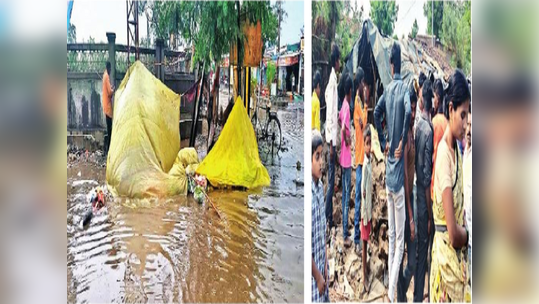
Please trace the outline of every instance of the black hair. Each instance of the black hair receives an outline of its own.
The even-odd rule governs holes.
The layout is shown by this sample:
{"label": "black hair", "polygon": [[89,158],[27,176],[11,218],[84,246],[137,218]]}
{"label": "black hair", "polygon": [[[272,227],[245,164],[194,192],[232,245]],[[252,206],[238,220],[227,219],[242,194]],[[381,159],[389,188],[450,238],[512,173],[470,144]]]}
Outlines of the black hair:
{"label": "black hair", "polygon": [[416,92],[415,87],[412,82],[409,88],[409,92],[410,100],[411,104],[416,104],[418,99],[417,93]]}
{"label": "black hair", "polygon": [[321,75],[319,71],[317,70],[315,73],[313,80],[313,92],[320,84],[321,86]]}
{"label": "black hair", "polygon": [[443,115],[444,109],[444,94],[442,81],[440,79],[436,79],[434,82],[433,86],[433,90],[436,95],[438,96],[439,102],[438,109],[434,109],[438,112],[436,113],[442,113]]}
{"label": "black hair", "polygon": [[465,102],[471,99],[471,94],[468,85],[467,80],[464,74],[460,69],[456,69],[450,78],[448,83],[448,87],[445,92],[444,103],[444,114],[448,120],[449,118],[449,103],[451,102],[453,105],[453,109],[455,110],[461,105]]}
{"label": "black hair", "polygon": [[362,81],[364,81],[365,78],[363,77],[365,76],[364,73],[363,69],[360,67],[359,66],[357,72],[355,76],[354,85],[355,89],[359,88],[360,85]]}
{"label": "black hair", "polygon": [[371,130],[370,125],[368,122],[365,126],[363,133],[363,137],[365,141],[367,137],[371,137]]}
{"label": "black hair", "polygon": [[336,63],[340,58],[340,51],[338,45],[334,43],[335,44],[332,44],[331,56],[330,61],[331,67],[334,68]]}
{"label": "black hair", "polygon": [[351,95],[353,92],[353,90],[354,86],[352,78],[350,74],[348,72],[343,80],[344,80],[344,94],[345,96],[350,93]]}
{"label": "black hair", "polygon": [[401,70],[401,50],[400,46],[398,42],[394,42],[394,43],[391,50],[390,63],[391,64],[393,65],[395,74],[400,74]]}
{"label": "black hair", "polygon": [[312,131],[312,152],[311,159],[314,154],[316,150],[318,147],[323,145],[323,140],[321,135],[319,131],[315,129],[315,130]]}
{"label": "black hair", "polygon": [[425,74],[422,72],[420,72],[418,79],[419,88],[422,88],[424,83],[427,78]]}
{"label": "black hair", "polygon": [[344,100],[346,94],[345,91],[345,81],[348,76],[348,72],[345,71],[341,76],[340,80],[337,86],[338,98],[339,102],[340,101]]}
{"label": "black hair", "polygon": [[107,72],[110,72],[111,70],[111,64],[108,60],[106,63],[106,68]]}
{"label": "black hair", "polygon": [[432,87],[431,81],[428,79],[423,83],[422,92],[423,107],[429,112],[431,111],[432,107],[432,100],[433,96]]}

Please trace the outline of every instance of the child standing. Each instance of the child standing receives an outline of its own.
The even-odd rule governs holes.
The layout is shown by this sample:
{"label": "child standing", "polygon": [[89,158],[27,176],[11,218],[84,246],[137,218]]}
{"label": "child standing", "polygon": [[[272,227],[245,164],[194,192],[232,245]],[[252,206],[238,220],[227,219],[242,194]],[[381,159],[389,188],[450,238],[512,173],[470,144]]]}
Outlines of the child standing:
{"label": "child standing", "polygon": [[361,250],[360,233],[360,209],[362,196],[360,191],[362,178],[362,168],[364,160],[364,149],[363,134],[365,125],[367,121],[367,107],[365,103],[366,100],[363,95],[364,89],[366,85],[365,83],[364,72],[362,68],[358,67],[354,82],[356,90],[356,98],[354,108],[354,115],[353,115],[355,131],[355,163],[356,169],[355,196],[354,235],[355,250],[358,255]]}
{"label": "child standing", "polygon": [[341,149],[340,162],[342,169],[342,186],[343,184],[342,197],[343,223],[343,227],[344,247],[350,247],[351,243],[348,233],[348,216],[351,185],[351,144],[350,121],[350,100],[351,100],[353,84],[352,79],[349,74],[345,74],[343,79],[344,83],[345,97],[339,115],[339,121],[341,128]]}
{"label": "child standing", "polygon": [[324,194],[323,186],[321,181],[322,171],[322,155],[323,141],[319,131],[315,129],[312,132],[312,277],[311,282],[312,302],[329,302],[328,289],[328,268],[326,246],[325,236],[326,224]]}
{"label": "child standing", "polygon": [[371,149],[371,135],[370,126],[366,125],[363,135],[364,143],[364,152],[365,150],[364,161],[362,171],[362,177],[361,190],[363,198],[363,201],[361,205],[361,239],[363,243],[362,257],[364,284],[363,283],[364,292],[367,292],[367,267],[366,263],[367,259],[367,244],[368,242],[372,224],[372,191],[373,187],[372,180]]}

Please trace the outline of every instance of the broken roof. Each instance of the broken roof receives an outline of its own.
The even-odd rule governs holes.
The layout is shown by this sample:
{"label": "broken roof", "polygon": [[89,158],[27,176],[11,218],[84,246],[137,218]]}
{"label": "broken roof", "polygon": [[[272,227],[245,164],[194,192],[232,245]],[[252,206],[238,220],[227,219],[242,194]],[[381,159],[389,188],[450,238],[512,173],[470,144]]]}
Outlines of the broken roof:
{"label": "broken roof", "polygon": [[[360,65],[365,72],[365,77],[369,83],[373,83],[374,79],[379,77],[383,86],[387,87],[391,81],[390,54],[392,45],[396,40],[381,34],[376,26],[370,19],[363,22],[363,28],[358,39],[354,45],[350,53],[345,57],[345,69],[351,71],[355,74]],[[421,70],[427,75],[434,73],[435,77],[446,76],[438,64],[424,53],[420,45],[411,40],[406,39],[398,41],[401,47],[401,75],[405,83],[410,84],[413,78],[418,76]]]}

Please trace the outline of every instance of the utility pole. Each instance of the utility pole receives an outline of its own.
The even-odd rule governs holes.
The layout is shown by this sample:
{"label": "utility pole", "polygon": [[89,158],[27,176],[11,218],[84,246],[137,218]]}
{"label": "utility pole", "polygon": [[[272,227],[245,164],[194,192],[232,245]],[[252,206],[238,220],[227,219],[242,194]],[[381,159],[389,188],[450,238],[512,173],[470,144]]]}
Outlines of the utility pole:
{"label": "utility pole", "polygon": [[[237,43],[236,54],[237,58],[236,58],[238,82],[238,91],[236,95],[241,96],[242,91],[241,89],[242,85],[241,76],[240,47],[241,47],[240,39],[238,36]],[[238,21],[237,19],[238,25],[238,30],[242,31],[241,30],[240,17],[241,13],[240,6],[240,2],[236,0],[236,4],[238,13]]]}

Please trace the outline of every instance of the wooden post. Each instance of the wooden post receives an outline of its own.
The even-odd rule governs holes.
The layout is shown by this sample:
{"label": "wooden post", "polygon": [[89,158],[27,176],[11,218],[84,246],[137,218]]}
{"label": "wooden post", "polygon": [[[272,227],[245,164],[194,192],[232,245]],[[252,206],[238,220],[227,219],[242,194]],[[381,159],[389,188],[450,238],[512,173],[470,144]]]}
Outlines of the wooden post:
{"label": "wooden post", "polygon": [[155,60],[156,64],[154,72],[156,77],[162,82],[164,83],[165,74],[164,61],[164,40],[159,38],[155,40]]}
{"label": "wooden post", "polygon": [[251,77],[251,69],[252,68],[248,67],[246,69],[246,77],[247,81],[246,88],[246,95],[245,93],[247,112],[248,116],[250,117],[250,103]]}
{"label": "wooden post", "polygon": [[191,128],[191,132],[189,142],[190,140],[189,146],[194,148],[197,131],[197,125],[199,113],[199,108],[200,106],[203,93],[204,78],[205,68],[205,62],[204,62],[201,79],[200,86],[198,90],[195,102],[195,106],[193,110],[193,120]]}

